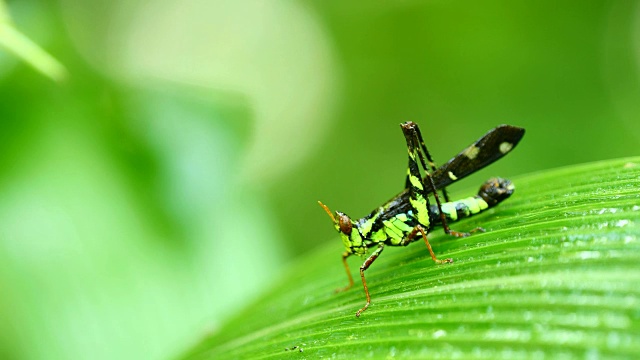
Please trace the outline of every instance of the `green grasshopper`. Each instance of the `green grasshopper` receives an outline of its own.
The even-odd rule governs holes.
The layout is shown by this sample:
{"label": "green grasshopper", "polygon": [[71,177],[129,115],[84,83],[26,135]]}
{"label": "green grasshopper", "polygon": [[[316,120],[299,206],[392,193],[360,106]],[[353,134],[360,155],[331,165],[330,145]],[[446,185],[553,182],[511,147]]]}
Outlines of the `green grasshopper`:
{"label": "green grasshopper", "polygon": [[[418,125],[412,122],[400,124],[406,140],[408,152],[408,167],[404,191],[399,194],[363,218],[354,221],[347,214],[337,211],[333,214],[326,205],[319,201],[320,206],[326,211],[340,234],[345,248],[342,258],[349,282],[348,286],[336,290],[336,292],[348,290],[355,284],[346,260],[350,255],[358,255],[366,259],[360,268],[360,273],[366,297],[366,304],[355,313],[358,318],[369,306],[371,299],[364,273],[377,258],[386,246],[406,246],[422,237],[433,261],[438,264],[454,262],[449,258],[441,260],[436,257],[427,238],[427,233],[440,223],[445,233],[457,237],[465,237],[476,231],[485,231],[479,227],[468,233],[451,230],[447,223],[474,215],[496,205],[510,196],[516,187],[508,180],[499,178],[488,179],[481,187],[477,195],[457,201],[450,201],[445,187],[492,163],[505,155],[513,149],[524,135],[524,128],[507,125],[501,125],[493,129],[442,166],[437,169],[425,145]],[[436,203],[432,206],[428,198],[432,193]],[[440,201],[438,190],[442,191],[444,202]],[[373,253],[366,258],[370,248],[374,248]],[[420,164],[426,175],[421,177]]]}

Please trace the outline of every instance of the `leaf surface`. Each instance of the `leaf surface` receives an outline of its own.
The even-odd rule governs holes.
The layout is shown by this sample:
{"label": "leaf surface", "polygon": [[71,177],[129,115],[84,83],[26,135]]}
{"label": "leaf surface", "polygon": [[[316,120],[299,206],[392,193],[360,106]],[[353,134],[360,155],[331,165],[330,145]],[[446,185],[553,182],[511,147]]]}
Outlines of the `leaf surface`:
{"label": "leaf surface", "polygon": [[[206,337],[183,356],[192,359],[369,358],[465,358],[616,357],[627,358],[640,357],[640,201],[640,156],[568,167],[513,178],[517,190],[512,197],[497,207],[477,216],[452,224],[453,229],[464,231],[480,226],[488,231],[465,238],[453,238],[436,229],[429,237],[439,258],[454,258],[454,264],[435,265],[421,242],[402,248],[387,248],[366,273],[372,300],[371,307],[358,319],[354,314],[366,301],[357,275],[355,286],[347,292],[333,293],[334,289],[346,285],[346,277],[340,261],[341,243],[337,238],[328,246],[301,259],[285,273],[272,290],[218,331]],[[349,264],[356,275],[360,259],[352,259]]]}

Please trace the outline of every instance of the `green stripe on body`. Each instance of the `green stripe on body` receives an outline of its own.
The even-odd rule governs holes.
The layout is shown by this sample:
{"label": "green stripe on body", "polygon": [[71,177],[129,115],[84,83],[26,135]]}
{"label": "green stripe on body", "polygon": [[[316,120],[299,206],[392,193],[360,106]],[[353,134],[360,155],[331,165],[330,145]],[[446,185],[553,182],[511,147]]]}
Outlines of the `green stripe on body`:
{"label": "green stripe on body", "polygon": [[[459,216],[464,218],[473,215],[477,214],[489,207],[487,203],[481,198],[476,196],[477,197],[471,197],[456,201],[449,202],[447,203],[443,203],[441,207],[443,212],[449,221],[454,221],[458,220]],[[458,207],[464,211],[462,214],[458,214]]]}

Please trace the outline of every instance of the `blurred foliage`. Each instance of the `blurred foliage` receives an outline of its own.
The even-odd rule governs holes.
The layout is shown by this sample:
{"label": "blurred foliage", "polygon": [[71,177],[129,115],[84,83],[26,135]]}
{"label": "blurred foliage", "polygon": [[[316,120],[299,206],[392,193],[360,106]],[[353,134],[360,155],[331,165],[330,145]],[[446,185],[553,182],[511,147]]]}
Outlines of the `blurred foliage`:
{"label": "blurred foliage", "polygon": [[58,61],[21,33],[14,26],[12,22],[6,6],[4,2],[0,2],[0,45],[7,50],[12,52],[26,62],[31,64],[34,68],[38,70],[44,75],[49,77],[54,80],[61,81],[66,77],[66,70]]}
{"label": "blurred foliage", "polygon": [[358,218],[401,190],[406,164],[404,144],[398,124],[409,119],[418,122],[437,161],[443,162],[500,122],[526,127],[528,133],[513,154],[464,181],[465,187],[494,175],[507,177],[556,166],[637,154],[640,142],[638,64],[639,6],[634,2],[601,1],[473,2],[293,2],[103,1],[60,0],[53,2],[25,0],[1,3],[0,47],[0,236],[0,352],[1,358],[165,358],[198,335],[217,326],[280,277],[283,267],[317,246],[338,241],[316,199]]}

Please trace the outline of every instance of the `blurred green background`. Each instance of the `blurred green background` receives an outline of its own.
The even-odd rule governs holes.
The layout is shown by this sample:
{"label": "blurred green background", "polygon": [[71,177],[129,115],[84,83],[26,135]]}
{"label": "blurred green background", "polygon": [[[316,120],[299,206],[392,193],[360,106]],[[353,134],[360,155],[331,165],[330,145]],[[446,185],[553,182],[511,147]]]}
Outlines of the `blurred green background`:
{"label": "blurred green background", "polygon": [[[0,3],[0,315],[0,359],[163,359],[176,354],[219,326],[278,278],[288,265],[316,247],[335,241],[337,268],[342,245],[316,200],[359,218],[400,191],[405,179],[406,149],[398,124],[408,120],[417,121],[436,160],[442,163],[499,123],[524,126],[528,133],[514,153],[452,188],[454,195],[496,174],[505,177],[571,164],[640,154],[640,3],[632,1],[495,1],[483,2],[411,1],[349,2],[335,1],[98,1],[60,0],[52,2],[24,0]],[[30,40],[55,59],[28,47]]]}

